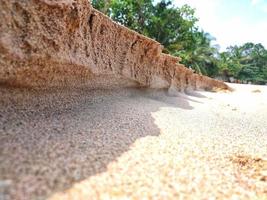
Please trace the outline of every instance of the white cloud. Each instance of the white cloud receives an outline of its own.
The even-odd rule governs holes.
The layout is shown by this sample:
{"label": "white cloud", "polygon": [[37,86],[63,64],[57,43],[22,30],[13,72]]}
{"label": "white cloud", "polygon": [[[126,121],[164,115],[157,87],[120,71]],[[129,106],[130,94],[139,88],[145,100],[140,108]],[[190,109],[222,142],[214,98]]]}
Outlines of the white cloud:
{"label": "white cloud", "polygon": [[267,1],[261,0],[251,0],[252,7],[253,5],[255,7],[256,6],[262,11],[266,13],[267,13]]}
{"label": "white cloud", "polygon": [[262,2],[262,0],[251,0],[251,3],[252,5],[256,5]]}
{"label": "white cloud", "polygon": [[221,27],[217,27],[217,31],[216,29],[215,33],[217,36],[217,42],[222,46],[222,50],[224,50],[227,46],[234,45],[241,45],[245,43],[246,42],[261,43],[265,46],[267,47],[266,32],[267,34],[267,22],[262,22],[256,23],[252,25],[247,24],[243,19],[239,17],[235,17],[221,24]]}
{"label": "white cloud", "polygon": [[[238,15],[234,12],[230,13],[226,16],[225,13],[230,12],[227,10],[222,10],[222,6],[225,1],[223,0],[212,0],[214,1],[206,0],[176,0],[176,4],[179,6],[185,4],[187,4],[196,9],[196,15],[199,19],[199,25],[204,31],[208,32],[212,35],[217,39],[217,43],[221,46],[221,50],[225,50],[227,46],[234,45],[241,45],[247,42],[262,43],[267,48],[267,39],[266,35],[267,31],[267,16],[265,19],[259,20],[248,21],[245,14]],[[261,0],[250,0],[254,4],[261,3]],[[221,15],[223,12],[224,15]],[[267,12],[267,6],[266,9]]]}
{"label": "white cloud", "polygon": [[267,4],[262,7],[263,12],[267,13]]}
{"label": "white cloud", "polygon": [[204,30],[209,31],[209,29],[217,23],[218,23],[217,20],[216,10],[218,10],[218,6],[220,6],[220,1],[222,0],[212,0],[214,1],[206,0],[176,0],[176,4],[180,6],[186,4],[190,5],[191,7],[196,9],[196,15],[199,19],[199,26],[204,29]]}

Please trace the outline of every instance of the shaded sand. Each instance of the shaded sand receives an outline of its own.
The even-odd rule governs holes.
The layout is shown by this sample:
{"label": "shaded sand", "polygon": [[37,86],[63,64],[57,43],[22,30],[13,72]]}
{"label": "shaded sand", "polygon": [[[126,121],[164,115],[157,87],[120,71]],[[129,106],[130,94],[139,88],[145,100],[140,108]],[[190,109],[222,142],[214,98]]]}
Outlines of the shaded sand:
{"label": "shaded sand", "polygon": [[34,199],[174,199],[206,199],[210,198],[255,199],[267,199],[267,86],[230,85],[237,90],[231,93],[190,92],[186,95],[172,96],[165,91],[129,89],[94,91],[83,89],[61,90],[46,90],[42,91],[0,88],[0,199],[23,199],[27,200]]}

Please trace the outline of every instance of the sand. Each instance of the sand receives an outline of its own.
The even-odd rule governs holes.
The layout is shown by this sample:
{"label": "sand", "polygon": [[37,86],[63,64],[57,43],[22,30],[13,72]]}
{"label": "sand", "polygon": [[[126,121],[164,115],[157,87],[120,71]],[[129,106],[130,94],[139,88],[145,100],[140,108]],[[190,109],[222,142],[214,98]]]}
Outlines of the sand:
{"label": "sand", "polygon": [[231,93],[191,92],[184,94],[170,95],[167,91],[161,90],[135,89],[92,90],[86,89],[62,89],[36,90],[0,88],[0,199],[30,200],[55,199],[211,199],[267,199],[267,86],[235,85],[231,84],[235,91]]}

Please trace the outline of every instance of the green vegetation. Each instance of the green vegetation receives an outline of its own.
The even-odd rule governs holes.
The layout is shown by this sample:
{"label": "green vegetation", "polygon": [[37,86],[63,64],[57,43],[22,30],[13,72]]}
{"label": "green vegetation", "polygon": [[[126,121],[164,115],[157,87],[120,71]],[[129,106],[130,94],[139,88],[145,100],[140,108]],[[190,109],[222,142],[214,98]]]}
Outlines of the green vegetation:
{"label": "green vegetation", "polygon": [[228,81],[230,77],[243,82],[250,82],[259,84],[263,84],[267,83],[267,50],[260,44],[247,43],[241,46],[229,46],[225,52],[219,52],[219,45],[213,45],[215,39],[210,34],[199,29],[196,24],[198,20],[195,16],[195,11],[187,5],[180,7],[175,7],[171,0],[160,0],[162,1],[146,0],[92,0],[93,6],[119,23],[132,29],[140,33],[156,40],[165,46],[164,52],[177,56],[182,57],[182,63],[193,69],[198,73],[214,77],[220,77]]}

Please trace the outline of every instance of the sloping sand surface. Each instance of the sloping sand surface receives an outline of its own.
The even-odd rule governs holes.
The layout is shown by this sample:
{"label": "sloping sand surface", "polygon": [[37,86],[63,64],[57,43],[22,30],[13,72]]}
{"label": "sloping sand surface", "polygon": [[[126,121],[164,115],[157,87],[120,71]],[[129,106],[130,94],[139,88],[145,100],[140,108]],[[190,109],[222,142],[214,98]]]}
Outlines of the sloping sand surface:
{"label": "sloping sand surface", "polygon": [[267,199],[267,86],[231,85],[236,90],[231,93],[190,92],[186,94],[170,95],[167,91],[161,90],[132,89],[104,90],[95,91],[84,89],[60,90],[52,89],[39,91],[33,90],[0,88],[0,199],[21,199],[25,200],[36,199],[186,199]]}

